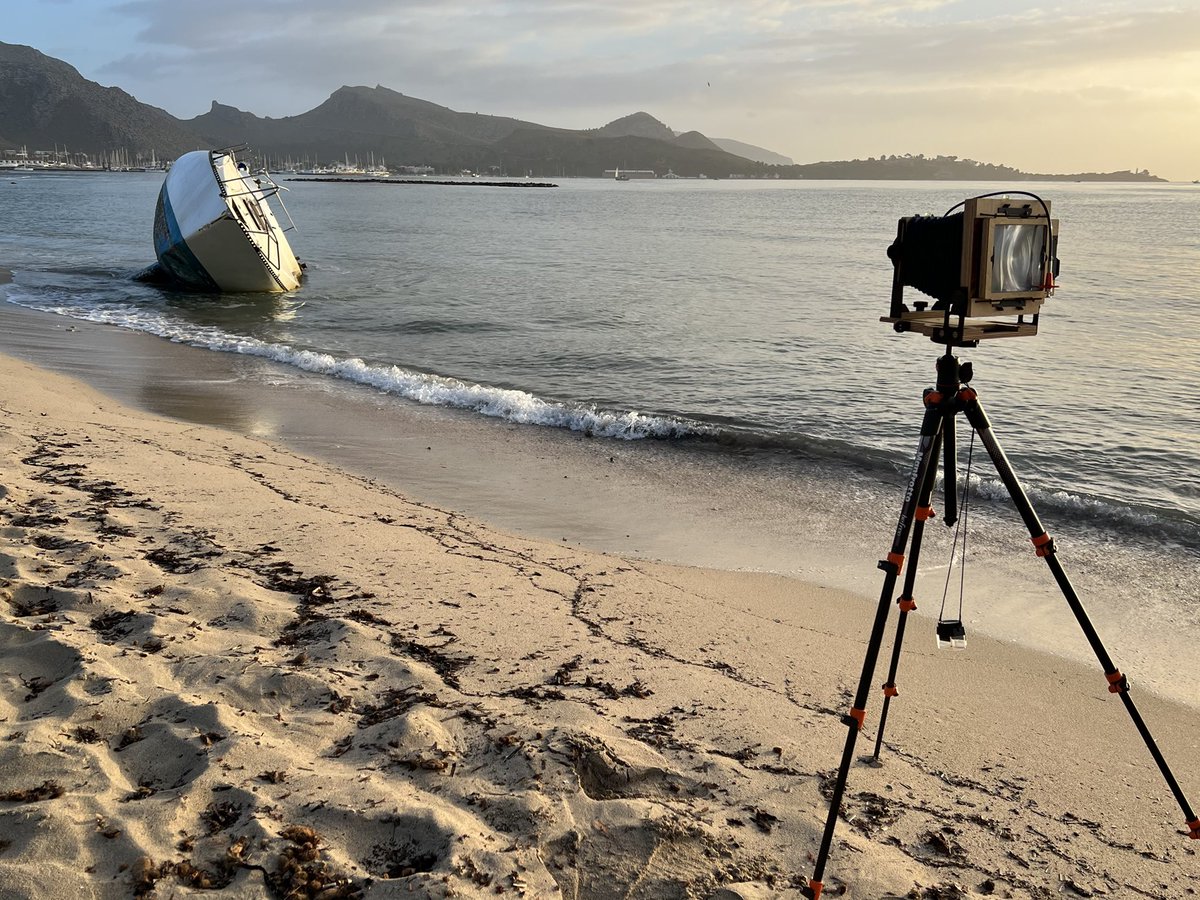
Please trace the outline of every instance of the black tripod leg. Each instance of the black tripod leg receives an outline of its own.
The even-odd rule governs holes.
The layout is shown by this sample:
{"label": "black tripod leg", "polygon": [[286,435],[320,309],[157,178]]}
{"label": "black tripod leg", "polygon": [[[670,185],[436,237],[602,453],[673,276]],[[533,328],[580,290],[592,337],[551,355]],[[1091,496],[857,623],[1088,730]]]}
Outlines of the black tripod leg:
{"label": "black tripod leg", "polygon": [[820,847],[814,867],[814,874],[808,885],[813,900],[819,900],[823,889],[823,875],[830,851],[841,803],[853,758],[858,734],[865,721],[865,707],[881,645],[889,607],[904,560],[904,553],[915,517],[919,496],[927,478],[929,469],[936,466],[936,457],[933,452],[942,423],[942,414],[936,406],[927,405],[912,470],[890,552],[885,560],[879,561],[879,566],[886,574],[871,632],[853,706],[842,719],[849,729],[830,803],[830,807]]}
{"label": "black tripod leg", "polygon": [[[891,699],[899,693],[895,681],[900,661],[908,614],[917,608],[914,596],[914,591],[925,522],[934,515],[930,502],[937,471],[937,461],[944,438],[948,438],[953,432],[953,413],[943,415],[941,430],[936,437],[932,451],[933,464],[928,466],[921,487],[914,518],[907,570],[900,596],[897,600],[899,613],[887,680],[882,686],[884,696],[873,754],[869,759],[873,765],[878,765]],[[945,444],[948,453],[952,441]]]}
{"label": "black tripod leg", "polygon": [[1109,684],[1109,691],[1119,695],[1130,717],[1184,814],[1191,838],[1200,839],[1200,821],[1194,813],[1130,695],[1127,678],[1115,667],[1079,598],[1057,558],[1053,541],[1045,531],[999,443],[993,434],[988,419],[973,390],[968,388],[961,392],[966,402],[965,413],[972,427],[976,430],[1009,494],[1029,531],[1038,556],[1044,559],[1103,669]]}

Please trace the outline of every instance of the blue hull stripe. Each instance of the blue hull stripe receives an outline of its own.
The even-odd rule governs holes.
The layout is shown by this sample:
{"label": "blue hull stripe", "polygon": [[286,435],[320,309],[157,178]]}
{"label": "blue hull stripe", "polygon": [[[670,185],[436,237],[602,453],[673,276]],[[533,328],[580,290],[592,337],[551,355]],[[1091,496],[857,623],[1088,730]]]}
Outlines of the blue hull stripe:
{"label": "blue hull stripe", "polygon": [[160,191],[155,215],[154,228],[155,251],[160,264],[176,281],[198,289],[215,291],[219,289],[217,284],[187,245],[183,237],[164,185]]}

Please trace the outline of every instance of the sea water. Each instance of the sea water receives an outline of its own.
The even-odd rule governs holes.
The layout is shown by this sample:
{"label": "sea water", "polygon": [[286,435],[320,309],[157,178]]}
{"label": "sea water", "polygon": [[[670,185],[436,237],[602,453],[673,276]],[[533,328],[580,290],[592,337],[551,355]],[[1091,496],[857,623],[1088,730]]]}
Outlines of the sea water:
{"label": "sea water", "polygon": [[[712,511],[704,552],[650,548],[667,557],[795,573],[865,592],[874,576],[869,559],[886,553],[919,428],[921,390],[932,383],[937,346],[879,323],[890,302],[891,266],[885,254],[900,216],[944,212],[966,197],[993,190],[1036,189],[1061,221],[1059,289],[1047,302],[1037,337],[989,341],[960,355],[975,363],[977,387],[1003,446],[1060,548],[1100,625],[1116,630],[1112,643],[1150,671],[1153,685],[1184,700],[1200,701],[1200,681],[1170,671],[1200,671],[1200,343],[1195,285],[1200,283],[1200,188],[1173,184],[1001,184],[684,180],[638,181],[564,180],[556,187],[290,182],[284,199],[299,228],[288,235],[308,270],[304,287],[292,296],[214,296],[165,292],[129,279],[152,259],[150,227],[159,176],[126,174],[11,176],[0,185],[0,263],[14,271],[8,303],[245,358],[252,357],[342,390],[369,390],[401,415],[415,404],[508,424],[533,440],[548,429],[591,437],[589,454],[614,459],[636,445],[639,460],[661,472],[644,503],[678,504],[695,523]],[[962,560],[984,589],[963,616],[995,634],[1085,659],[1088,653],[1036,559],[981,448],[971,457],[968,551],[937,534],[938,558],[926,553],[936,609],[946,573],[953,573],[952,614]],[[710,536],[733,518],[742,525],[737,553]],[[672,472],[691,473],[678,489],[709,495],[690,506],[671,496]],[[960,473],[965,476],[970,431],[960,423]]]}

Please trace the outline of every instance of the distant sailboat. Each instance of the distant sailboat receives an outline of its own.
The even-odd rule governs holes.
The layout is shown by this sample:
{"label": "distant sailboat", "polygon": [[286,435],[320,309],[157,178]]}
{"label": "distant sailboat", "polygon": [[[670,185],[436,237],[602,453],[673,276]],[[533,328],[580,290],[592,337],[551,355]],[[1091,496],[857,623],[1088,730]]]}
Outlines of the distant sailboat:
{"label": "distant sailboat", "polygon": [[382,158],[378,166],[375,161],[373,151],[370,155],[370,161],[368,166],[365,171],[365,174],[372,177],[381,178],[390,177],[390,172],[387,168],[385,162]]}

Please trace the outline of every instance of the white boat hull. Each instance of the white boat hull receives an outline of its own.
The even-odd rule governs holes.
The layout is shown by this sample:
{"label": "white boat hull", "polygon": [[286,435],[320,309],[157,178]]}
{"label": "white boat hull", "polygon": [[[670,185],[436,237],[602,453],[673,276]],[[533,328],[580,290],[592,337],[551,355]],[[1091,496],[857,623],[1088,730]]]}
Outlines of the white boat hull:
{"label": "white boat hull", "polygon": [[[154,222],[154,243],[159,263],[172,280],[194,289],[229,292],[276,292],[296,290],[300,283],[302,269],[265,198],[276,189],[266,176],[252,176],[238,167],[231,154],[219,151],[194,151],[181,156],[170,168],[160,191]],[[260,184],[265,179],[270,188]]]}

